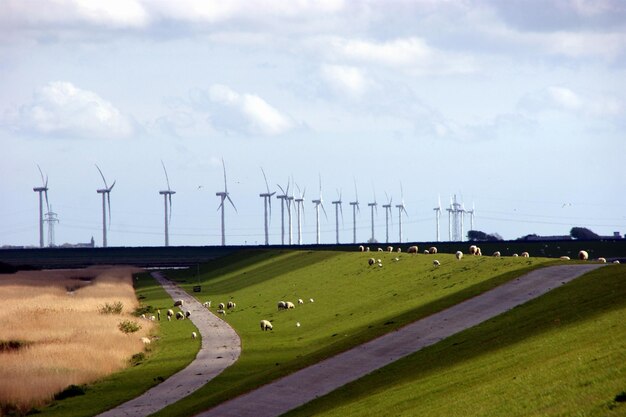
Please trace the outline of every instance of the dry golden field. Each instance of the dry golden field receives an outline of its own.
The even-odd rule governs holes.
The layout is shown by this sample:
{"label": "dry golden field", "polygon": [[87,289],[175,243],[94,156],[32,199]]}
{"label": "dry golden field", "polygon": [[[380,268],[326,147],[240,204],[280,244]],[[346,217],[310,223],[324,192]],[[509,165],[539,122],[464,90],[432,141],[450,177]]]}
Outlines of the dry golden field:
{"label": "dry golden field", "polygon": [[[56,393],[73,384],[78,385],[90,382],[126,367],[132,354],[143,351],[144,347],[140,337],[149,335],[153,327],[152,322],[131,316],[138,304],[132,285],[132,273],[137,270],[127,267],[99,267],[80,270],[60,270],[21,272],[11,275],[0,275],[0,343],[4,343],[4,349],[0,344],[0,409],[9,406],[25,411],[50,401]],[[125,334],[118,327],[119,322],[130,319],[139,322],[142,327],[137,333]],[[98,309],[106,303],[110,303],[123,302],[122,314],[101,314]],[[15,349],[15,343],[8,347],[6,342],[21,341],[21,347]]]}

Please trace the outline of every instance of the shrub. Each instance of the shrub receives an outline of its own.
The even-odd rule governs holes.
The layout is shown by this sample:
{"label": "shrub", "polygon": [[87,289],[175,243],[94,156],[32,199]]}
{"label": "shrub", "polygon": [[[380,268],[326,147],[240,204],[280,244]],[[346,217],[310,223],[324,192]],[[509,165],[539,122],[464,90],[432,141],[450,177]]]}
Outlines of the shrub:
{"label": "shrub", "polygon": [[112,304],[106,303],[102,306],[99,306],[98,309],[99,313],[104,314],[121,314],[123,309],[123,303],[119,301],[116,301],[116,302]]}
{"label": "shrub", "polygon": [[146,305],[143,305],[135,309],[134,314],[134,315],[139,316],[143,314],[151,314],[155,312],[156,311],[154,307],[150,305],[144,306]]}
{"label": "shrub", "polygon": [[135,354],[131,357],[130,362],[131,366],[135,366],[141,364],[146,358],[145,354],[142,352]]}
{"label": "shrub", "polygon": [[54,395],[55,400],[60,400],[85,394],[85,390],[83,386],[71,385],[70,385],[62,391]]}
{"label": "shrub", "polygon": [[136,332],[141,329],[141,325],[134,321],[129,320],[125,320],[121,322],[120,322],[118,326],[118,327],[122,332],[127,334]]}

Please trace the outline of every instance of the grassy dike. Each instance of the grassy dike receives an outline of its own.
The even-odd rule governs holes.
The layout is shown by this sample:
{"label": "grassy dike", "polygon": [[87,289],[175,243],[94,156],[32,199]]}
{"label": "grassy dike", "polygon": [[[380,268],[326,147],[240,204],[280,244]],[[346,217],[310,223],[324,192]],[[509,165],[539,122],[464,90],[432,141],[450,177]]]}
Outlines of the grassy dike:
{"label": "grassy dike", "polygon": [[[237,331],[242,340],[242,355],[238,361],[199,391],[159,412],[154,416],[188,416],[287,374],[312,364],[483,292],[531,270],[556,262],[545,258],[515,258],[467,257],[458,262],[452,254],[418,255],[374,252],[370,253],[315,251],[250,251],[221,258],[202,268],[197,277],[194,270],[168,272],[168,277],[178,282],[191,293],[193,285],[202,285],[202,292],[194,294],[202,301],[212,300],[213,308],[220,302],[234,301],[238,305],[223,318]],[[293,310],[277,311],[276,303],[280,300],[296,302],[300,298],[306,301]],[[258,326],[261,319],[271,320],[275,329],[271,332],[262,332]],[[381,258],[384,267],[371,267],[366,263],[369,257]],[[442,262],[440,267],[433,267],[434,258]]]}
{"label": "grassy dike", "polygon": [[84,387],[85,394],[57,401],[47,407],[41,409],[37,415],[48,417],[75,417],[92,416],[111,408],[126,401],[136,397],[184,367],[194,359],[200,347],[200,339],[192,340],[188,337],[192,331],[197,330],[190,320],[168,322],[165,317],[166,310],[172,306],[172,300],[162,287],[148,274],[139,274],[134,282],[137,296],[143,306],[152,306],[155,310],[160,309],[162,313],[162,319],[159,323],[158,340],[153,341],[149,346],[144,358],[133,361],[133,365],[125,370],[110,376],[96,383]]}
{"label": "grassy dike", "polygon": [[291,417],[302,416],[417,416],[626,416],[626,336],[626,265],[610,265],[599,269],[495,318],[411,355],[287,414]]}

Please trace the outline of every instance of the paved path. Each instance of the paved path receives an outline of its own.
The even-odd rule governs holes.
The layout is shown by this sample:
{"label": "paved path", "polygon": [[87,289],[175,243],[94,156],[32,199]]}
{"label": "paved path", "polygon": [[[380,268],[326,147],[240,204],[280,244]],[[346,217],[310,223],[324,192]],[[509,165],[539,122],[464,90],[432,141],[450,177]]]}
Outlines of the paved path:
{"label": "paved path", "polygon": [[187,367],[170,377],[162,383],[154,387],[140,396],[106,412],[97,417],[119,417],[124,416],[141,417],[150,415],[175,402],[189,395],[207,383],[236,361],[240,354],[241,341],[235,331],[225,322],[214,315],[194,298],[155,271],[152,275],[174,299],[183,299],[185,308],[191,312],[190,318],[197,327],[202,338],[201,348],[196,357]]}
{"label": "paved path", "polygon": [[219,417],[269,417],[278,416],[290,410],[328,393],[375,370],[461,331],[476,325],[541,295],[602,265],[561,265],[539,269],[473,298],[345,352],[303,369],[215,407],[198,415],[200,417],[214,416]]}

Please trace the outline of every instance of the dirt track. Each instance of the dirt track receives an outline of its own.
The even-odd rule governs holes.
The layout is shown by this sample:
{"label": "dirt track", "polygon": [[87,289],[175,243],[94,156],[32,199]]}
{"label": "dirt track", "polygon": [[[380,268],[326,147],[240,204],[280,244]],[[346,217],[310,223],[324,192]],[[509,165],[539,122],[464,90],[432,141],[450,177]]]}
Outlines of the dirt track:
{"label": "dirt track", "polygon": [[270,417],[277,416],[330,392],[373,371],[463,330],[467,329],[539,296],[600,266],[596,265],[562,265],[539,269],[469,300],[423,319],[338,355],[311,366],[236,398],[219,405],[198,415],[200,417]]}

